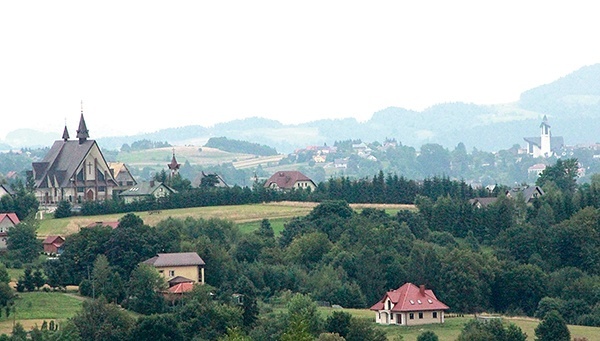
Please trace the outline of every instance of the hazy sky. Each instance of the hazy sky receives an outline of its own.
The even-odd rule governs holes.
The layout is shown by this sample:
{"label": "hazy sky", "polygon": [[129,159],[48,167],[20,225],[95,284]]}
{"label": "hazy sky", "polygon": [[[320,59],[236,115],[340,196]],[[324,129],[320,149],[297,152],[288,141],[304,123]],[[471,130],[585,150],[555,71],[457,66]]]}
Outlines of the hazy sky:
{"label": "hazy sky", "polygon": [[323,118],[353,117],[365,121],[376,111],[392,106],[420,110],[437,103],[456,101],[490,104],[516,101],[523,91],[552,81],[584,66],[600,62],[598,3],[591,1],[488,1],[280,1],[1,1],[0,9],[0,140],[14,129],[27,127],[45,131],[56,131],[59,138],[66,120],[72,137],[78,122],[81,99],[91,137],[154,131],[161,128],[197,124],[207,126],[234,119],[256,116],[271,118],[286,123],[297,123]]}

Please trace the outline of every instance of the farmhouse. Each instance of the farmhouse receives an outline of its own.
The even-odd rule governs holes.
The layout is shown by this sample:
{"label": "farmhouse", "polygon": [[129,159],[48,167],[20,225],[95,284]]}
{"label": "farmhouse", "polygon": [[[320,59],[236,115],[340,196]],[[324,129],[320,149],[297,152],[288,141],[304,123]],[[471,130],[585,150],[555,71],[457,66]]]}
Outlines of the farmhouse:
{"label": "farmhouse", "polygon": [[448,309],[448,306],[438,300],[432,290],[425,289],[424,284],[419,287],[411,283],[406,283],[397,289],[387,292],[382,299],[369,309],[375,311],[376,323],[390,325],[406,325],[404,326],[438,323],[444,323],[444,311]]}
{"label": "farmhouse", "polygon": [[54,205],[63,200],[73,203],[79,203],[86,201],[106,200],[112,198],[113,190],[117,185],[110,168],[95,140],[89,140],[89,134],[82,111],[77,132],[77,140],[69,140],[69,135],[66,125],[63,132],[62,140],[57,140],[41,162],[32,162],[32,169],[29,173],[35,182],[35,196],[40,203]]}
{"label": "farmhouse", "polygon": [[264,187],[267,188],[282,190],[303,189],[309,188],[312,190],[316,189],[315,183],[309,178],[300,172],[298,171],[279,171],[274,174],[265,182]]}
{"label": "farmhouse", "polygon": [[545,194],[542,188],[538,186],[517,186],[519,187],[514,187],[509,190],[505,193],[507,197],[515,199],[521,198],[527,203],[531,203],[535,199]]}
{"label": "farmhouse", "polygon": [[[196,252],[186,252],[182,253],[160,253],[142,263],[154,266],[158,271],[169,283],[170,287],[185,283],[195,283],[204,284],[204,269],[205,263]],[[178,288],[186,287],[186,285],[182,285]]]}
{"label": "farmhouse", "polygon": [[137,200],[141,200],[151,198],[155,198],[157,199],[165,197],[177,192],[175,190],[165,184],[161,182],[157,182],[152,180],[152,181],[140,183],[130,188],[119,194],[120,197],[124,199],[125,203],[129,203],[133,202]]}
{"label": "farmhouse", "polygon": [[6,250],[7,248],[8,230],[21,222],[15,213],[0,213],[0,250]]}
{"label": "farmhouse", "polygon": [[65,239],[60,236],[49,236],[42,242],[43,246],[44,252],[45,253],[49,255],[60,255],[62,252],[62,245],[64,244],[64,240]]}

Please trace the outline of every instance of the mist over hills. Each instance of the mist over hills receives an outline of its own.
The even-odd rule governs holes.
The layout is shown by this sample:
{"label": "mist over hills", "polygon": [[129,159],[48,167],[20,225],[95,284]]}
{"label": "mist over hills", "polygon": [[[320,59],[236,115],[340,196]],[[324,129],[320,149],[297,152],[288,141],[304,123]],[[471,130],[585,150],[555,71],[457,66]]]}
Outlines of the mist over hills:
{"label": "mist over hills", "polygon": [[[551,83],[539,86],[524,92],[518,102],[494,105],[480,105],[462,102],[437,104],[420,112],[396,107],[389,107],[374,113],[368,121],[360,122],[353,118],[339,119],[325,119],[294,125],[286,125],[274,120],[256,117],[222,123],[209,127],[196,125],[164,129],[151,133],[126,136],[105,137],[97,139],[102,148],[119,149],[123,144],[142,139],[168,142],[175,145],[203,145],[211,137],[224,137],[273,146],[280,152],[289,152],[308,145],[333,144],[336,140],[359,139],[369,142],[382,141],[386,138],[395,138],[403,144],[417,148],[426,143],[437,143],[451,149],[461,142],[469,149],[476,148],[480,150],[491,151],[509,148],[515,144],[523,144],[523,137],[539,135],[538,128],[543,116],[547,114],[554,135],[562,135],[567,145],[599,142],[600,119],[600,63],[584,67]],[[0,142],[14,147],[27,146],[48,146],[57,138],[56,134],[37,133],[22,129],[7,135],[6,141]]]}

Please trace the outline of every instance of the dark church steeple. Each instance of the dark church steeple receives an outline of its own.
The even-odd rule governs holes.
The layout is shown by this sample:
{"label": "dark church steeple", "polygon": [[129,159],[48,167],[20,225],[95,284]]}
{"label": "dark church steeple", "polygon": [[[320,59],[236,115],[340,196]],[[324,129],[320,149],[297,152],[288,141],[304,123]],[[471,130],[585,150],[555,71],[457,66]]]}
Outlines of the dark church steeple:
{"label": "dark church steeple", "polygon": [[181,164],[178,163],[175,156],[175,150],[173,147],[173,154],[172,159],[170,164],[168,164],[168,168],[169,168],[171,172],[171,176],[174,176],[178,171],[181,165]]}
{"label": "dark church steeple", "polygon": [[83,114],[83,106],[81,109],[81,115],[79,125],[79,127],[77,131],[77,137],[79,141],[80,144],[86,141],[89,136],[89,132],[86,126],[86,125]]}
{"label": "dark church steeple", "polygon": [[66,124],[65,125],[62,137],[63,141],[68,141],[70,137],[68,131]]}

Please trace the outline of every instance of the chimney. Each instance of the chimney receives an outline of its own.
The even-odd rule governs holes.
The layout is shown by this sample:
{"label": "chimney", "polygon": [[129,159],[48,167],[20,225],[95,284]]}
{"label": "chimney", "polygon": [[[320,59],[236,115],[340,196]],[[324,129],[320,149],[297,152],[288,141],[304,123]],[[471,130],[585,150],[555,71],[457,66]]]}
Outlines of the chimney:
{"label": "chimney", "polygon": [[424,285],[420,285],[419,288],[420,295],[424,296],[425,294],[425,287]]}
{"label": "chimney", "polygon": [[155,185],[155,181],[154,180],[150,180],[150,187],[154,187]]}

